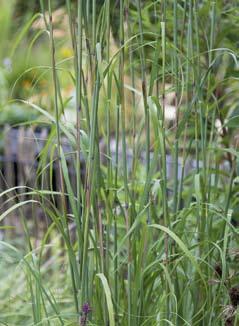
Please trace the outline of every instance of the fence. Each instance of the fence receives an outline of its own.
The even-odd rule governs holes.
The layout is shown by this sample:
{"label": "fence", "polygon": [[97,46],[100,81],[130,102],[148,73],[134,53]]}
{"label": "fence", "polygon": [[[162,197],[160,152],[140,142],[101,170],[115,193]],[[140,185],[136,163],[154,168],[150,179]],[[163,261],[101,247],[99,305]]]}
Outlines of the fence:
{"label": "fence", "polygon": [[[8,209],[20,200],[22,201],[27,199],[26,192],[28,193],[30,188],[35,188],[39,183],[43,183],[44,188],[49,189],[50,185],[47,177],[49,174],[46,168],[44,178],[37,178],[37,172],[39,161],[39,154],[44,147],[48,139],[49,133],[49,129],[44,127],[42,128],[25,127],[13,128],[9,126],[5,126],[2,130],[2,146],[0,158],[0,193],[15,187],[14,190],[0,197],[0,214]],[[37,233],[37,229],[40,223],[41,225],[43,219],[48,222],[47,218],[39,207],[35,207],[31,204],[28,204],[21,208],[21,214],[27,218],[32,217],[32,213],[34,208],[34,227]],[[19,210],[17,210],[12,213],[10,213],[4,223],[8,225],[14,225],[16,230],[22,231]],[[56,161],[53,165],[52,181],[53,190],[60,190],[60,182],[58,165]],[[74,189],[75,177],[75,173],[73,165],[73,160],[69,158],[67,161],[70,179]],[[65,152],[73,152],[67,141],[64,137],[61,138],[62,146]],[[59,196],[57,196],[55,201],[59,201]]]}
{"label": "fence", "polygon": [[[0,196],[0,213],[9,208],[19,200],[19,196],[24,201],[24,185],[34,189],[39,183],[40,178],[37,178],[37,172],[39,161],[39,154],[44,147],[48,139],[50,130],[45,127],[40,128],[26,127],[13,128],[9,126],[5,126],[2,131],[3,137],[3,144],[0,159],[0,193],[6,190],[17,186],[18,189],[4,196]],[[182,167],[184,168],[184,175],[188,174],[196,169],[196,161],[191,157],[186,162],[184,166],[181,158],[179,158],[178,169],[178,176],[181,177]],[[75,174],[74,161],[71,155],[66,155],[69,175],[72,185],[74,191],[76,187],[75,182]],[[58,164],[54,163],[51,182],[54,191],[60,190],[60,179],[59,175]],[[170,179],[174,172],[174,162],[172,156],[168,155],[166,158],[168,179]],[[35,225],[37,231],[38,221],[47,220],[40,208],[34,209]],[[20,230],[19,219],[19,213],[10,214],[7,219]],[[65,153],[74,153],[67,139],[62,137],[61,141],[63,149]],[[32,216],[32,209],[31,205],[26,205],[23,209],[23,215],[27,218]],[[45,178],[41,179],[44,189],[49,189],[49,179],[46,168],[45,174]],[[112,164],[114,164],[115,160],[115,150],[116,142],[112,138],[111,145]],[[128,148],[127,157],[127,161],[130,169],[132,161],[132,152]],[[222,168],[228,171],[229,167],[228,161],[222,162]],[[145,154],[141,152],[140,159],[143,165],[145,161]],[[100,151],[105,152],[105,147],[102,141],[100,145]],[[83,167],[82,176],[84,179],[84,162],[80,165]],[[119,146],[119,156],[122,156],[122,148]],[[104,160],[104,155],[101,155],[101,159]],[[15,199],[8,199],[11,197],[15,197]]]}

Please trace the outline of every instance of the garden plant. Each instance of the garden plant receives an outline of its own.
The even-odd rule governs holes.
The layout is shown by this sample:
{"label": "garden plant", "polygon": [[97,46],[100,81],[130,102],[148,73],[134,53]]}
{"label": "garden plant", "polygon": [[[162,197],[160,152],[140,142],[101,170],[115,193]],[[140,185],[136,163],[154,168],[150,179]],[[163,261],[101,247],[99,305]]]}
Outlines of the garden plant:
{"label": "garden plant", "polygon": [[[0,260],[0,325],[93,325],[126,326],[202,325],[206,326],[239,325],[239,176],[238,126],[239,120],[239,75],[238,48],[239,12],[238,1],[184,0],[70,0],[62,1],[40,0],[27,7],[19,1],[9,1],[13,12],[22,10],[21,28],[8,30],[17,36],[8,53],[0,54],[5,66],[0,72],[5,77],[4,96],[0,94],[2,123],[47,127],[48,133],[44,147],[36,158],[37,168],[34,187],[24,184],[9,188],[6,183],[1,191],[0,219],[1,223]],[[27,65],[17,69],[18,53],[21,58],[28,58]],[[25,114],[9,122],[20,106]],[[15,213],[21,226],[18,230],[11,217]],[[40,222],[36,219],[39,209],[44,217]],[[36,223],[41,223],[41,231],[35,233]],[[62,138],[67,139],[67,151],[62,144]],[[32,207],[27,212],[23,209],[26,205]],[[11,75],[6,66],[10,61]]]}

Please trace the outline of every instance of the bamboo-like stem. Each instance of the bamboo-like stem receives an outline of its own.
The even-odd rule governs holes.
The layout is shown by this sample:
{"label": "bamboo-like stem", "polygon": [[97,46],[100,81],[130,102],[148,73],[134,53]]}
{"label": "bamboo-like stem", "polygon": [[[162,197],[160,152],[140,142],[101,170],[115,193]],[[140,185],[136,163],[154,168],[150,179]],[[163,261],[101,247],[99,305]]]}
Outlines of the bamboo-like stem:
{"label": "bamboo-like stem", "polygon": [[174,0],[173,6],[174,22],[173,40],[174,44],[174,54],[173,58],[174,70],[175,79],[174,77],[175,96],[175,100],[176,120],[176,131],[175,135],[174,156],[174,190],[173,211],[175,215],[177,210],[178,192],[178,168],[179,162],[178,158],[179,146],[178,131],[177,133],[178,128],[179,118],[180,113],[179,102],[179,81],[178,60],[178,11],[177,7],[178,5],[178,1]]}
{"label": "bamboo-like stem", "polygon": [[83,14],[82,1],[78,0],[78,11],[77,16],[78,24],[77,37],[78,35],[77,41],[76,54],[77,52],[76,75],[76,182],[77,212],[78,216],[75,216],[77,226],[78,238],[78,249],[79,261],[81,264],[82,258],[82,253],[81,246],[83,237],[82,236],[82,232],[81,228],[82,224],[81,217],[81,161],[80,128],[81,128],[80,117],[82,102],[82,55],[83,57],[82,48],[82,41],[83,33],[82,18]]}
{"label": "bamboo-like stem", "polygon": [[[53,34],[52,12],[51,7],[51,2],[52,1],[48,0],[49,21],[50,35],[51,48],[52,64],[52,69],[54,89],[54,97],[55,113],[56,123],[57,141],[58,163],[59,170],[60,176],[61,198],[64,227],[66,228],[68,238],[70,239],[68,226],[67,223],[67,212],[65,195],[65,191],[63,175],[61,161],[60,159],[62,154],[61,155],[62,148],[61,150],[60,131],[59,123],[60,115],[59,117],[58,98],[58,94],[57,89],[58,91],[57,78],[55,58],[55,48]],[[79,314],[79,308],[77,294],[77,290],[79,279],[74,273],[77,271],[76,263],[75,259],[71,256],[70,262],[70,266],[72,282],[74,298],[75,306],[77,314]]]}

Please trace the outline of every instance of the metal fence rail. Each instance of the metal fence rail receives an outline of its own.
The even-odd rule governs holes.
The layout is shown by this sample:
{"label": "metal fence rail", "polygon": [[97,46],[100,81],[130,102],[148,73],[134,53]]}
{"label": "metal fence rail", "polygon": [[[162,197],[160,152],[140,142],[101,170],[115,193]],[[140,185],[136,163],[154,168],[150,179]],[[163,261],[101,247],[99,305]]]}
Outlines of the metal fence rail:
{"label": "metal fence rail", "polygon": [[[49,171],[46,169],[44,177],[37,177],[37,171],[39,164],[39,155],[48,140],[49,132],[48,128],[41,128],[25,127],[13,128],[9,126],[5,126],[2,131],[3,139],[3,144],[0,157],[0,193],[12,188],[19,187],[5,195],[0,197],[0,214],[5,211],[18,202],[29,199],[30,198],[23,194],[28,191],[23,187],[38,188],[42,185],[45,189],[50,189],[49,175]],[[34,215],[34,226],[37,230],[37,225],[42,222],[42,218],[47,219],[41,209],[31,204],[28,204],[21,208],[21,213],[26,218],[30,219]],[[16,230],[22,231],[20,220],[20,214],[18,209],[7,216],[7,219],[3,223],[10,225],[14,225]],[[59,171],[56,156],[56,160],[52,165],[53,169],[52,176],[53,176],[52,180],[53,190],[60,190]],[[75,183],[75,172],[73,164],[73,160],[68,156],[67,160],[69,175],[73,188]],[[62,139],[62,146],[65,153],[71,153],[72,149],[64,137]],[[56,198],[56,204],[60,205],[58,195]]]}

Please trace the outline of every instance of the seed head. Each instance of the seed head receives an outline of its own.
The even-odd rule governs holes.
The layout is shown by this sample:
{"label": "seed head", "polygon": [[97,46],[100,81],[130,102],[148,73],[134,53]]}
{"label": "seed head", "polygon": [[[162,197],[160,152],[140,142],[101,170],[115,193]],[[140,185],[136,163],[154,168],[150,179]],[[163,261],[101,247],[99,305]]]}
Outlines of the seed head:
{"label": "seed head", "polygon": [[230,298],[231,300],[231,304],[235,307],[237,307],[239,304],[239,286],[236,286],[232,287],[229,291]]}

